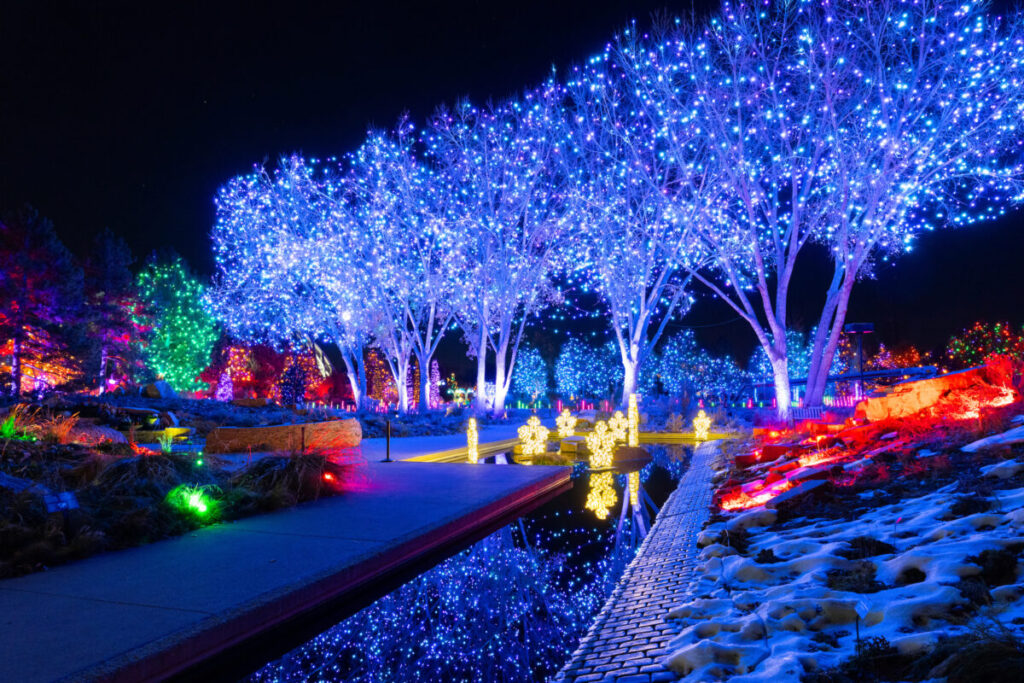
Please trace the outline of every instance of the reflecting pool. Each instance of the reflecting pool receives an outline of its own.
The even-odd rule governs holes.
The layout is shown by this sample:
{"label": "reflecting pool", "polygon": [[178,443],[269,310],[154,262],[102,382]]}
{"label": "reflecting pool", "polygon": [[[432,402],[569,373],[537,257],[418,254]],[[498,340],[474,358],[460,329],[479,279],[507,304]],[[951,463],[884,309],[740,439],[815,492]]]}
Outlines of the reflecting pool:
{"label": "reflecting pool", "polygon": [[[645,535],[654,513],[674,488],[690,460],[689,446],[650,446],[652,461],[631,471],[592,472],[580,463],[573,470],[573,489],[426,572],[255,673],[250,681],[544,681],[559,671],[586,632]],[[521,466],[479,464],[483,467]]]}

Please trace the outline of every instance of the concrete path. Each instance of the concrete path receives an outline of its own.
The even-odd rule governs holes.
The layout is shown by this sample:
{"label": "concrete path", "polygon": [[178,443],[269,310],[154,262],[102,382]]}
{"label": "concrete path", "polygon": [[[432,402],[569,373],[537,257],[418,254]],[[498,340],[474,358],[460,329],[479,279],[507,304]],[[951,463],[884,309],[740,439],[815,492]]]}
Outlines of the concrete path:
{"label": "concrete path", "polygon": [[686,473],[657,516],[654,525],[593,624],[568,663],[555,680],[561,683],[648,683],[675,680],[679,677],[661,665],[668,644],[678,631],[678,627],[665,617],[671,609],[685,600],[690,590],[697,553],[696,537],[708,518],[712,492],[710,464],[718,452],[717,442],[705,442],[697,448]]}
{"label": "concrete path", "polygon": [[569,468],[419,463],[379,463],[370,461],[344,494],[280,512],[215,526],[149,546],[101,555],[50,571],[0,582],[0,681],[101,680],[158,680],[177,673],[190,680],[207,677],[225,680],[246,670],[237,664],[242,658],[254,667],[294,647],[316,632],[305,620],[317,619],[319,631],[355,611],[401,582],[571,487]]}

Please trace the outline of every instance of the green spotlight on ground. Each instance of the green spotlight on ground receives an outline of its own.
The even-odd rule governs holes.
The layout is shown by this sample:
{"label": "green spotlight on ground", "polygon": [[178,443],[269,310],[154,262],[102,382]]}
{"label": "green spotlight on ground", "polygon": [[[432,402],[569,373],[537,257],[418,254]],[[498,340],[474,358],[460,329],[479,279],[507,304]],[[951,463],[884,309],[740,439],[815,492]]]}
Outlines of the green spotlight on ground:
{"label": "green spotlight on ground", "polygon": [[210,490],[214,487],[206,486],[195,486],[182,484],[173,489],[167,494],[166,501],[180,511],[189,513],[204,520],[217,512],[217,502],[210,494]]}

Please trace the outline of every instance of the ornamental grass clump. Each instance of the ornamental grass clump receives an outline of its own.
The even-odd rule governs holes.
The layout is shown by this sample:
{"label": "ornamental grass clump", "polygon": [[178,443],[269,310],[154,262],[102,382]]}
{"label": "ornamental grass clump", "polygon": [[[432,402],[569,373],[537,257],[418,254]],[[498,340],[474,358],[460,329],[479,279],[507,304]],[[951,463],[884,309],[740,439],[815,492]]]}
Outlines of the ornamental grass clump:
{"label": "ornamental grass clump", "polygon": [[32,434],[30,430],[33,425],[35,413],[31,413],[25,404],[15,404],[10,410],[7,415],[0,424],[0,439],[11,440],[33,441],[37,438]]}
{"label": "ornamental grass clump", "polygon": [[49,417],[40,422],[37,429],[41,439],[48,442],[62,444],[67,444],[71,442],[71,434],[78,421],[79,417],[77,413],[68,415],[60,414]]}
{"label": "ornamental grass clump", "polygon": [[167,494],[165,501],[179,512],[192,517],[200,523],[209,523],[217,520],[220,516],[221,504],[217,497],[222,492],[218,487],[211,485],[199,485],[183,484],[174,488]]}
{"label": "ornamental grass clump", "polygon": [[333,463],[324,454],[311,453],[287,456],[273,456],[262,458],[233,477],[231,481],[232,486],[250,492],[259,498],[257,506],[264,510],[271,510],[317,499],[322,495],[334,493],[345,478],[346,466]]}

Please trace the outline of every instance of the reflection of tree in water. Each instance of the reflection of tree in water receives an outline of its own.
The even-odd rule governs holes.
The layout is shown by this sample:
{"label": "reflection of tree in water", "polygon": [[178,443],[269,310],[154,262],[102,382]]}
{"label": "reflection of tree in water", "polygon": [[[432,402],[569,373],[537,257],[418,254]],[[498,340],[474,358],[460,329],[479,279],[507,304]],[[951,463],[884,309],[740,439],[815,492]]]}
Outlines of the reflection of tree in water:
{"label": "reflection of tree in water", "polygon": [[417,578],[253,675],[253,680],[394,681],[543,681],[557,672],[588,628],[590,621],[604,603],[629,557],[615,558],[612,544],[603,543],[604,554],[594,562],[571,563],[565,554],[552,553],[524,542],[523,526],[507,527]]}

